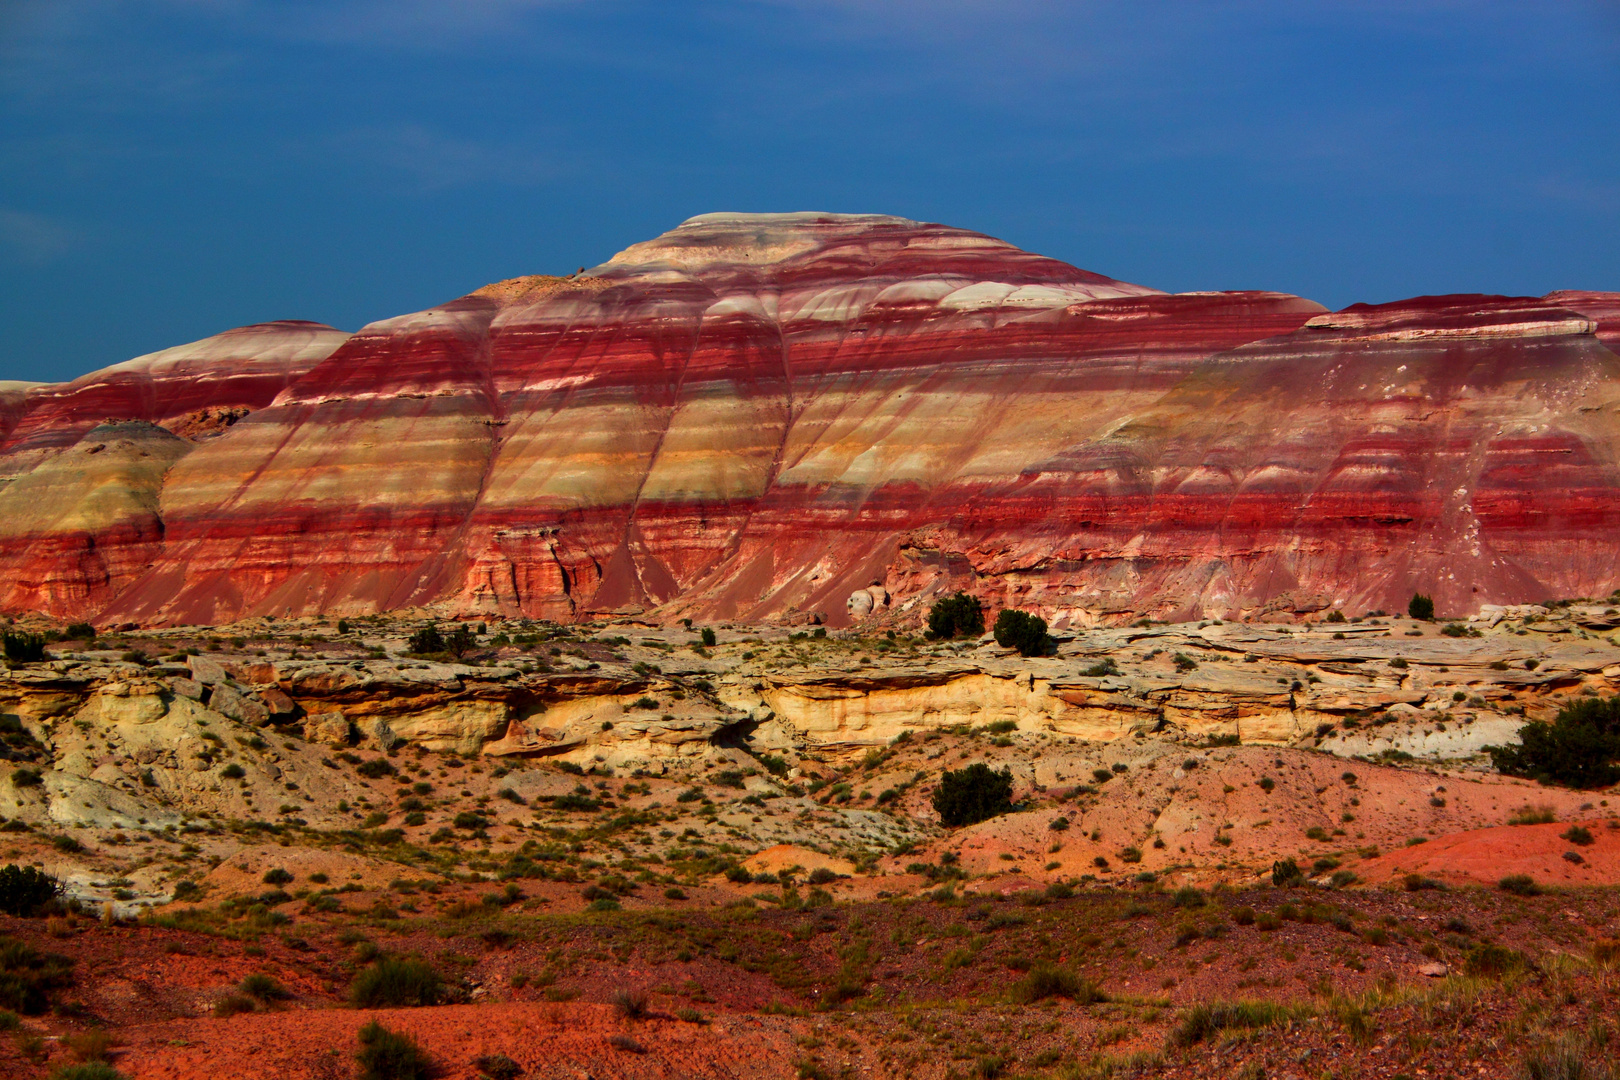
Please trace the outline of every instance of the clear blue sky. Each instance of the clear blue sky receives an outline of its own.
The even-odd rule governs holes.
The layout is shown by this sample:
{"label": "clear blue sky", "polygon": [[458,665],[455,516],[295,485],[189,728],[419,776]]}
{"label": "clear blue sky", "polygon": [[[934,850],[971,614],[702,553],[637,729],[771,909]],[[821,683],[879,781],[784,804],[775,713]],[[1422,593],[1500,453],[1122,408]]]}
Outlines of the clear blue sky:
{"label": "clear blue sky", "polygon": [[976,229],[1096,271],[1170,290],[1265,287],[1297,292],[1333,306],[1444,291],[1539,293],[1562,286],[1620,290],[1620,6],[1613,0],[1481,3],[1398,0],[1028,2],[1011,0],[0,0],[0,378],[58,379],[247,322],[301,316],[350,329],[523,273],[572,271],[707,210],[882,211]]}

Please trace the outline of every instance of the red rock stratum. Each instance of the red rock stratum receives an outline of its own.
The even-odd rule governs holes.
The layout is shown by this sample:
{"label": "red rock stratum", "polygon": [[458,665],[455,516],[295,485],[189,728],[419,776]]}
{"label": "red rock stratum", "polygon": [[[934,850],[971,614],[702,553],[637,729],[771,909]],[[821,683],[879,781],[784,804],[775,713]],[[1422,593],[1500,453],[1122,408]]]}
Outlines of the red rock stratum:
{"label": "red rock stratum", "polygon": [[1102,277],[973,232],[879,215],[722,214],[699,216],[578,276],[514,278],[435,308],[345,333],[298,321],[246,327],[53,386],[0,385],[0,608],[110,621],[219,623],[254,614],[362,613],[407,607],[565,619],[640,609],[660,616],[773,620],[916,617],[929,595],[960,588],[1078,625],[1151,615],[1243,617],[1403,605],[1413,590],[1433,593],[1442,615],[1559,596],[1606,595],[1620,583],[1620,355],[1620,293],[1560,292],[1541,298],[1442,295],[1330,313],[1309,300],[1271,292],[1168,294]]}

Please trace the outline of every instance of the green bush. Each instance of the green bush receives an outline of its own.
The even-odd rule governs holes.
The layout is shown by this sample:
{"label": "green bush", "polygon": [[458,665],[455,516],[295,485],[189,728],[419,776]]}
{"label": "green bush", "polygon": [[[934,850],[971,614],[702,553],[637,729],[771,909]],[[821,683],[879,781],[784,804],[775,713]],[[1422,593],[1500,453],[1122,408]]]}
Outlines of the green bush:
{"label": "green bush", "polygon": [[1582,826],[1573,825],[1560,836],[1567,841],[1578,846],[1591,846],[1595,841],[1593,836],[1589,830]]}
{"label": "green bush", "polygon": [[16,939],[0,938],[0,1008],[26,1015],[37,1015],[49,1008],[51,992],[72,985],[74,961],[65,955],[41,953]]}
{"label": "green bush", "polygon": [[254,973],[244,977],[239,986],[240,991],[256,999],[266,1002],[288,999],[291,995],[275,978],[265,973]]}
{"label": "green bush", "polygon": [[980,599],[960,591],[952,596],[940,599],[931,606],[928,619],[929,632],[936,637],[947,639],[957,637],[977,637],[984,632],[984,614]]}
{"label": "green bush", "polygon": [[357,974],[351,984],[349,998],[351,1005],[364,1008],[425,1006],[439,1004],[444,998],[443,982],[437,972],[423,961],[385,957]]}
{"label": "green bush", "polygon": [[1433,621],[1435,609],[1432,597],[1419,593],[1414,593],[1408,605],[1408,613],[1411,618],[1424,621]]}
{"label": "green bush", "polygon": [[234,763],[230,763],[223,768],[221,772],[222,778],[229,779],[242,779],[245,775],[245,770],[240,764]]}
{"label": "green bush", "polygon": [[34,914],[59,896],[63,888],[57,880],[36,867],[9,864],[0,869],[0,912],[12,915],[25,917]]}
{"label": "green bush", "polygon": [[1541,894],[1541,889],[1530,876],[1522,874],[1505,876],[1498,883],[1499,890],[1515,895],[1526,897],[1533,897]]}
{"label": "green bush", "polygon": [[1587,697],[1563,707],[1550,724],[1533,722],[1519,728],[1519,746],[1486,747],[1494,766],[1501,773],[1579,789],[1603,788],[1620,781],[1620,697],[1603,699]]}
{"label": "green bush", "polygon": [[1496,978],[1521,969],[1527,966],[1526,958],[1520,953],[1502,946],[1490,944],[1480,944],[1473,947],[1465,958],[1464,969],[1467,974],[1482,977]]}
{"label": "green bush", "polygon": [[705,647],[714,647],[717,643],[717,636],[714,630],[709,627],[703,627],[700,633],[700,638],[701,644]]}
{"label": "green bush", "polygon": [[1079,1004],[1089,1004],[1107,1001],[1107,997],[1091,982],[1065,969],[1043,965],[1034,968],[1023,978],[1014,983],[1010,994],[1017,1003],[1026,1004],[1053,997],[1069,998]]}
{"label": "green bush", "polygon": [[1170,1034],[1170,1044],[1180,1047],[1192,1046],[1231,1028],[1257,1028],[1270,1026],[1279,1022],[1287,1017],[1287,1008],[1276,1003],[1265,1001],[1239,1001],[1200,1004],[1190,1010]]}
{"label": "green bush", "polygon": [[523,1075],[524,1071],[520,1064],[505,1054],[495,1054],[478,1057],[474,1063],[479,1072],[490,1080],[516,1080]]}
{"label": "green bush", "polygon": [[64,632],[64,638],[71,640],[93,640],[96,636],[96,630],[91,624],[84,622],[76,622],[68,625]]}
{"label": "green bush", "polygon": [[1045,620],[1026,612],[1014,609],[1005,609],[998,616],[993,629],[994,639],[1000,647],[1016,649],[1021,656],[1028,657],[1050,655],[1054,648],[1054,643],[1047,633],[1047,625]]}
{"label": "green bush", "polygon": [[944,771],[941,781],[932,798],[932,805],[946,826],[956,827],[976,823],[1013,810],[1011,769],[1004,768],[998,772],[983,763],[975,763],[963,769]]}
{"label": "green bush", "polygon": [[446,650],[445,639],[436,626],[431,624],[412,634],[408,642],[408,651],[417,654],[430,654],[441,653]]}
{"label": "green bush", "polygon": [[455,658],[460,659],[477,647],[477,641],[474,633],[468,626],[462,625],[455,628],[445,640],[445,650],[451,653]]}
{"label": "green bush", "polygon": [[359,1065],[358,1080],[427,1080],[433,1074],[433,1063],[427,1054],[408,1036],[386,1029],[379,1022],[371,1021],[357,1034],[361,1046],[355,1057]]}
{"label": "green bush", "polygon": [[1275,861],[1272,870],[1272,880],[1275,887],[1292,888],[1303,884],[1305,880],[1304,874],[1293,858]]}
{"label": "green bush", "polygon": [[0,642],[3,646],[4,658],[9,661],[25,663],[40,662],[45,659],[45,640],[40,634],[14,633],[8,631],[0,635]]}
{"label": "green bush", "polygon": [[128,1080],[127,1076],[105,1062],[95,1061],[86,1063],[68,1064],[59,1067],[50,1073],[50,1080]]}

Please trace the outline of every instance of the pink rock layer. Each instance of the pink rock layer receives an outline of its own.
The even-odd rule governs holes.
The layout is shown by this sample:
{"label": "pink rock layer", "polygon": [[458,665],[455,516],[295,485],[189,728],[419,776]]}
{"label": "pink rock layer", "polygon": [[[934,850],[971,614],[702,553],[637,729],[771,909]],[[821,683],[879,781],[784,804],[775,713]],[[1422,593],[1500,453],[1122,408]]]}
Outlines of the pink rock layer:
{"label": "pink rock layer", "polygon": [[661,617],[846,621],[846,598],[876,581],[877,616],[920,615],[929,596],[959,588],[1043,612],[1060,625],[1155,615],[1243,617],[1404,605],[1413,590],[1433,593],[1443,613],[1560,596],[1606,594],[1620,584],[1619,294],[1565,292],[1543,298],[1431,297],[1334,313],[1299,297],[1259,291],[1170,295],[1096,275],[971,232],[877,215],[704,215],[580,275],[503,281],[438,308],[374,324],[351,336],[307,323],[250,327],[54,387],[0,389],[0,564],[7,571],[3,607],[110,621],[216,623],[251,614],[361,613],[402,607],[568,619],[637,609]]}

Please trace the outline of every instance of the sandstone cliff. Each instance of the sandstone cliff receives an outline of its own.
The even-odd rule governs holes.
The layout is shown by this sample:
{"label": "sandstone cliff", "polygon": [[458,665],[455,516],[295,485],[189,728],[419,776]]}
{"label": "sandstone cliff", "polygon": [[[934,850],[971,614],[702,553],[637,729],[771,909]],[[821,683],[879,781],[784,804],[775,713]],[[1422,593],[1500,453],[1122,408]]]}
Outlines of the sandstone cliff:
{"label": "sandstone cliff", "polygon": [[574,277],[523,277],[348,335],[309,323],[249,327],[55,386],[0,388],[0,557],[9,583],[0,607],[108,622],[218,623],[256,614],[356,613],[403,608],[572,620],[608,612],[776,621],[916,620],[929,596],[959,588],[1043,611],[1060,626],[1120,622],[1136,617],[1287,617],[1329,606],[1395,608],[1416,590],[1434,593],[1444,614],[1570,595],[1606,595],[1620,583],[1616,392],[1620,385],[1620,294],[1565,292],[1543,298],[1435,297],[1332,313],[1302,298],[1263,291],[1172,295],[1102,277],[971,232],[880,215],[704,215]]}

